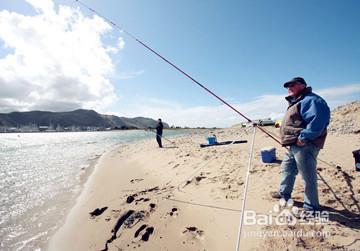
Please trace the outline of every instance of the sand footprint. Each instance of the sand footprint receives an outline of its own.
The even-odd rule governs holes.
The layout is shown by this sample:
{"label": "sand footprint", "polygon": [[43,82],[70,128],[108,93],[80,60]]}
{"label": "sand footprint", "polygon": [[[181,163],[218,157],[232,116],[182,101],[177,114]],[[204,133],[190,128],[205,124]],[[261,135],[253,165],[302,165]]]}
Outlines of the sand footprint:
{"label": "sand footprint", "polygon": [[91,218],[92,219],[93,219],[97,216],[99,216],[104,212],[106,211],[108,207],[105,207],[101,208],[97,208],[93,211],[89,213]]}
{"label": "sand footprint", "polygon": [[144,229],[146,228],[145,232],[146,233],[142,234],[141,240],[146,241],[148,241],[150,236],[154,231],[154,227],[147,227],[146,223],[145,225],[144,223],[143,225],[139,227],[139,229],[135,232],[134,237],[135,238],[137,238]]}
{"label": "sand footprint", "polygon": [[131,179],[130,182],[133,183],[142,181],[145,179],[137,178],[135,179]]}
{"label": "sand footprint", "polygon": [[186,228],[182,233],[191,237],[192,238],[200,239],[204,239],[204,231],[197,228],[197,227],[192,226],[190,227],[186,227]]}
{"label": "sand footprint", "polygon": [[174,207],[171,209],[171,212],[167,213],[171,216],[176,217],[180,214],[178,214],[178,211],[179,213],[178,208]]}

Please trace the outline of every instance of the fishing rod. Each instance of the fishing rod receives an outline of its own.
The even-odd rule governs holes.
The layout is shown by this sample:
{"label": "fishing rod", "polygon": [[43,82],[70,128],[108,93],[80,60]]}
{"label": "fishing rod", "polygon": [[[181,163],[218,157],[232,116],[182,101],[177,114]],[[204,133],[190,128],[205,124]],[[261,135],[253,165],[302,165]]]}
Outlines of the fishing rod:
{"label": "fishing rod", "polygon": [[[97,15],[98,15],[121,32],[124,32],[151,52],[162,59],[164,61],[191,80],[220,101],[234,111],[239,115],[244,118],[250,123],[252,123],[254,127],[253,140],[251,150],[253,153],[253,146],[255,138],[255,127],[258,128],[279,144],[282,145],[280,141],[264,129],[255,123],[249,118],[236,109],[231,105],[213,92],[205,86],[196,80],[184,71],[168,60],[153,49],[141,41],[135,36],[129,32],[122,28],[93,9],[89,7],[83,3],[79,0],[74,0],[77,2]],[[244,198],[242,209],[243,209],[242,214],[240,220],[240,224],[238,234],[238,240],[236,249],[239,250],[240,246],[241,233],[242,229],[243,221],[243,214],[245,206],[245,200]],[[250,172],[249,171],[251,164],[252,156],[251,152],[247,174],[246,183],[244,194],[245,198],[247,194],[247,188],[248,180]]]}
{"label": "fishing rod", "polygon": [[161,135],[160,135],[156,132],[151,129],[153,128],[149,128],[147,129],[143,129],[146,131],[151,131],[152,132],[158,136],[173,144],[174,146],[175,144],[175,142],[171,141],[165,137]]}
{"label": "fishing rod", "polygon": [[[117,24],[113,22],[109,19],[102,15],[79,0],[74,0],[95,14],[103,18],[107,22],[121,32],[123,32],[157,56],[167,63],[182,74],[216,98],[235,112],[239,115],[245,119],[255,127],[259,129],[268,136],[279,144],[284,147],[280,141],[274,136],[264,128],[255,123],[249,118],[235,108],[227,102],[205,86],[196,80],[188,74],[173,63],[164,57],[146,44],[144,43],[131,33],[117,25]],[[238,251],[240,247],[240,242],[242,225],[242,221],[243,215],[241,216],[239,232],[238,238],[237,249]],[[251,154],[248,167],[247,180],[249,175],[249,171],[251,164],[252,154]],[[255,130],[254,129],[252,148],[253,152],[253,146],[255,135]],[[246,184],[244,195],[246,196],[247,192],[247,186]],[[245,200],[242,207],[244,211]],[[286,146],[285,149],[290,150]]]}
{"label": "fishing rod", "polygon": [[[117,29],[121,32],[123,32],[157,56],[170,65],[193,82],[202,88],[220,101],[234,111],[239,115],[245,119],[250,123],[253,123],[253,121],[235,108],[223,99],[217,95],[212,91],[198,81],[196,80],[188,74],[173,63],[164,57],[149,46],[140,40],[134,35],[118,25],[95,10],[82,2],[83,1],[77,0],[74,1],[78,3],[90,11],[104,19],[104,20]],[[266,134],[271,138],[281,145],[282,145],[280,141],[272,135],[266,130],[260,126],[256,124],[252,124]]]}

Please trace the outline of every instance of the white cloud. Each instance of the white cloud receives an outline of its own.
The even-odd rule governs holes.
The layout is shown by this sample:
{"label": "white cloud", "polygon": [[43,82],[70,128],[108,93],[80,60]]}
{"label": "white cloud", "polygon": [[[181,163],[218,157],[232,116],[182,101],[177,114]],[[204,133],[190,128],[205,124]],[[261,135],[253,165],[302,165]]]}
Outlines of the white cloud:
{"label": "white cloud", "polygon": [[125,46],[125,42],[123,38],[121,37],[118,38],[117,46],[119,50],[122,50]]}
{"label": "white cloud", "polygon": [[352,100],[359,100],[360,98],[360,84],[350,84],[350,85],[328,88],[320,90],[317,93],[322,96],[326,101],[327,99],[328,105],[332,108],[334,108],[340,105],[347,103]]}
{"label": "white cloud", "polygon": [[111,53],[115,54],[119,52],[119,50],[122,50],[125,46],[125,42],[122,37],[119,37],[117,42],[116,47],[112,46],[108,46],[106,47],[106,51]]}
{"label": "white cloud", "polygon": [[[225,105],[187,107],[169,100],[163,100],[151,98],[136,97],[128,109],[123,107],[119,109],[119,115],[131,117],[140,116],[155,118],[160,117],[171,125],[198,127],[196,126],[217,127],[228,127],[246,120]],[[286,100],[284,99],[285,95],[265,95],[254,98],[256,99],[244,103],[232,104],[234,108],[250,119],[267,118],[277,119],[282,118],[286,110],[287,104]],[[334,108],[339,105],[345,104],[354,100],[359,100],[360,94],[360,84],[353,85],[345,85],[337,87],[318,90],[313,91],[324,97],[330,107]]]}
{"label": "white cloud", "polygon": [[5,47],[9,49],[10,53],[0,60],[0,113],[15,110],[31,110],[35,109],[59,111],[83,108],[102,110],[117,99],[114,88],[109,79],[114,70],[114,66],[110,54],[115,53],[124,48],[124,40],[120,37],[114,46],[105,45],[102,40],[103,35],[112,31],[111,26],[98,16],[86,17],[77,9],[66,6],[59,6],[56,11],[52,0],[26,0],[38,13],[32,17],[5,10],[0,11],[0,37]]}
{"label": "white cloud", "polygon": [[[245,119],[224,105],[186,107],[181,104],[168,100],[141,97],[137,95],[128,107],[121,106],[118,110],[118,115],[130,117],[141,116],[155,118],[162,118],[171,125],[198,127],[204,126],[211,127],[226,127],[245,121]],[[235,104],[232,106],[244,115],[252,119],[268,117],[277,118],[281,117],[283,112],[286,107],[286,103],[283,96],[277,95],[266,95],[257,98],[250,102],[239,104]]]}

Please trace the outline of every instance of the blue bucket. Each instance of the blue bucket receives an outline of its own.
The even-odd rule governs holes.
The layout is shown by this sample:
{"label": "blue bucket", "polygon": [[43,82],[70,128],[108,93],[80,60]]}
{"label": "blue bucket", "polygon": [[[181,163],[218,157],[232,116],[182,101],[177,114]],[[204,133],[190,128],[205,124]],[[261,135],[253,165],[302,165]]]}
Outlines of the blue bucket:
{"label": "blue bucket", "polygon": [[265,148],[261,149],[261,154],[262,162],[265,163],[271,163],[275,161],[276,161],[276,148],[274,147],[268,147],[270,148]]}
{"label": "blue bucket", "polygon": [[358,150],[356,150],[352,152],[355,160],[355,169],[356,171],[360,171],[360,149]]}
{"label": "blue bucket", "polygon": [[208,137],[207,138],[208,142],[211,146],[211,144],[215,144],[216,142],[216,138],[212,136]]}

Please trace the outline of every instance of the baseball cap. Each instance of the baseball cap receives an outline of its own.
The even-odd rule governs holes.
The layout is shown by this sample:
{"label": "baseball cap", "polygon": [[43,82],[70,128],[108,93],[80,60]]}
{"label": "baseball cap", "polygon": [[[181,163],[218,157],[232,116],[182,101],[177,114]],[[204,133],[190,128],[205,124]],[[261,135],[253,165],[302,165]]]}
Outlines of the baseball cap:
{"label": "baseball cap", "polygon": [[305,80],[301,77],[296,77],[290,80],[285,83],[284,82],[284,87],[287,88],[289,84],[297,82],[298,83],[305,84],[303,85],[307,86],[307,84]]}

